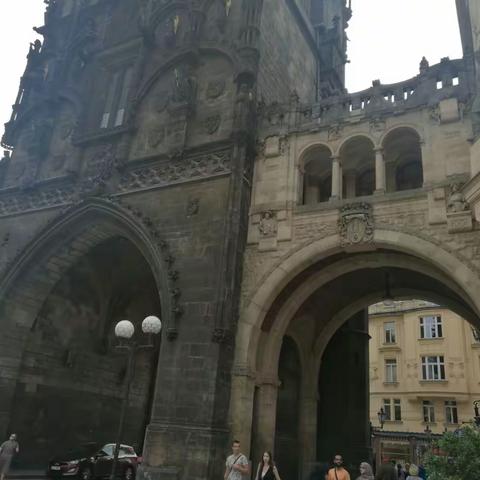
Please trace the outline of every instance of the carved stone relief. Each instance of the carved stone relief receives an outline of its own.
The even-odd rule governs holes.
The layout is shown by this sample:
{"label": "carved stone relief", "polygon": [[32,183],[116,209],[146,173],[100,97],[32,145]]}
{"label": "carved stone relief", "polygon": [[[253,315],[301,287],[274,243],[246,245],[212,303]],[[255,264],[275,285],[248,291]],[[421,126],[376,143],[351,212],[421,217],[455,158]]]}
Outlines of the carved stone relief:
{"label": "carved stone relief", "polygon": [[363,203],[355,203],[351,204],[348,204],[341,208],[338,226],[341,239],[341,243],[343,247],[354,246],[364,243],[369,243],[373,241],[374,231],[374,227],[371,204]]}
{"label": "carved stone relief", "polygon": [[258,229],[260,234],[263,238],[268,238],[276,236],[278,228],[278,223],[276,215],[274,211],[269,210],[262,213],[260,221],[258,225]]}
{"label": "carved stone relief", "polygon": [[208,82],[206,90],[206,98],[209,100],[214,100],[220,97],[225,91],[226,87],[226,83],[225,79],[221,78],[223,79],[215,79]]}
{"label": "carved stone relief", "polygon": [[209,135],[213,135],[214,133],[218,131],[221,122],[221,118],[219,114],[215,114],[206,118],[204,123],[205,129],[205,130]]}

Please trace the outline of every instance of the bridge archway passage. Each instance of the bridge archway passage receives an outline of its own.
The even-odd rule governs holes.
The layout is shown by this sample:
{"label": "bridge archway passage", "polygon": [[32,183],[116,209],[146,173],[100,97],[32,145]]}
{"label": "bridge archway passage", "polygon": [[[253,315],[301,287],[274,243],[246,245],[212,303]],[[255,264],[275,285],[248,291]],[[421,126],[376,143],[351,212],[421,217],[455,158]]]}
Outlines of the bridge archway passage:
{"label": "bridge archway passage", "polygon": [[[115,440],[126,372],[126,358],[117,354],[113,348],[115,341],[113,330],[117,321],[127,318],[135,324],[137,333],[141,331],[140,323],[146,315],[163,316],[160,295],[159,265],[154,248],[143,241],[141,225],[136,227],[126,217],[122,219],[112,206],[105,205],[101,203],[83,206],[51,226],[19,260],[23,265],[10,275],[10,285],[4,285],[1,308],[2,325],[17,356],[12,356],[9,370],[1,370],[3,393],[1,407],[5,430],[16,432],[21,440],[22,450],[18,460],[25,467],[44,467],[51,455],[86,442],[111,442]],[[158,359],[159,344],[154,350],[139,355],[123,439],[141,451],[146,425],[149,420]],[[2,347],[4,356],[11,353]]]}
{"label": "bridge archway passage", "polygon": [[[367,307],[385,298],[386,290],[385,279],[388,272],[391,293],[396,299],[417,298],[442,303],[475,325],[479,325],[479,300],[475,293],[480,286],[478,272],[442,247],[403,233],[376,230],[372,243],[359,244],[354,251],[343,250],[339,236],[335,235],[312,243],[286,257],[264,278],[242,313],[236,355],[236,364],[248,366],[247,370],[256,383],[258,399],[253,417],[260,423],[252,430],[262,434],[252,440],[252,448],[262,450],[274,444],[277,430],[275,423],[275,387],[278,383],[278,368],[282,342],[286,335],[296,339],[302,360],[299,436],[302,458],[297,478],[303,478],[316,462],[329,460],[334,451],[343,452],[348,463],[353,465],[369,456],[368,361],[368,332],[365,312]],[[253,407],[250,393],[254,388],[239,375],[234,380],[232,419],[240,406],[244,412]],[[338,342],[334,349],[330,348],[332,342]],[[262,395],[262,389],[269,391],[268,395]]]}

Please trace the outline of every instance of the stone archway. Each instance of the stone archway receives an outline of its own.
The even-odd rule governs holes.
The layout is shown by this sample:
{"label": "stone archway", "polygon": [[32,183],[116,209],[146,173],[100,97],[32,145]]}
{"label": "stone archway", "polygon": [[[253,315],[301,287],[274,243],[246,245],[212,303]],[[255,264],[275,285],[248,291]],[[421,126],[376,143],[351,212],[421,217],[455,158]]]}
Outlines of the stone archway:
{"label": "stone archway", "polygon": [[[72,422],[71,429],[78,431],[78,435],[63,430],[57,436],[50,434],[61,446],[86,440],[113,441],[103,437],[114,434],[116,417],[111,415],[112,405],[119,401],[124,372],[124,359],[113,360],[108,356],[112,322],[125,315],[137,322],[142,320],[141,316],[152,313],[161,316],[167,329],[174,326],[171,317],[173,288],[168,278],[170,259],[165,260],[167,246],[148,229],[138,215],[108,200],[92,199],[67,211],[45,229],[19,256],[6,275],[0,287],[0,317],[10,348],[2,348],[1,356],[9,359],[9,368],[2,371],[1,429],[13,428],[22,430],[24,422],[32,422],[38,432],[37,439],[51,454],[55,447],[43,431],[49,409],[55,408],[55,402],[40,405],[42,398],[57,398]],[[153,390],[153,380],[158,354],[141,360],[140,383],[132,401],[132,429],[131,441],[141,448],[144,430]],[[98,292],[77,285],[90,280],[109,297],[106,305],[91,298]],[[141,307],[134,295],[130,298],[125,294],[135,292],[129,281],[143,286]],[[52,352],[42,370],[32,367],[46,351]],[[106,411],[99,409],[94,416],[92,406],[99,398],[104,400]],[[98,421],[88,422],[81,417],[89,411]],[[62,321],[70,325],[77,319],[78,329],[64,328]],[[104,433],[95,433],[96,425],[102,420]],[[40,457],[27,459],[32,464],[46,460]],[[63,313],[56,316],[54,307],[59,307]],[[64,403],[68,403],[68,394],[73,398],[69,408]],[[103,319],[93,322],[94,313]],[[41,446],[31,444],[32,448],[41,451]]]}
{"label": "stone archway", "polygon": [[[339,282],[349,280],[345,285],[348,302],[340,301],[325,314],[322,328],[315,333],[316,342],[312,344],[307,360],[312,374],[310,379],[305,378],[302,387],[304,393],[302,409],[301,427],[304,438],[304,464],[315,459],[316,420],[317,390],[317,381],[322,353],[330,340],[343,323],[367,306],[381,299],[384,291],[379,278],[385,268],[391,269],[399,279],[392,292],[400,298],[416,296],[434,301],[439,299],[473,323],[478,324],[480,303],[475,293],[480,287],[480,276],[473,266],[444,247],[408,233],[378,229],[374,232],[372,242],[356,245],[354,249],[342,248],[340,236],[334,235],[311,243],[283,257],[258,284],[252,296],[246,301],[242,310],[236,349],[236,365],[231,406],[233,430],[238,437],[243,428],[235,422],[237,408],[241,404],[243,413],[248,412],[254,384],[257,388],[257,410],[255,417],[261,420],[254,430],[262,434],[252,441],[253,448],[272,444],[276,425],[267,412],[274,410],[278,378],[278,358],[283,337],[292,333],[292,321],[295,317],[307,325],[303,318],[306,303],[319,292],[324,291],[323,305],[332,304],[332,299],[340,289]],[[354,291],[352,282],[367,286]],[[244,437],[248,440],[249,430],[244,429]]]}

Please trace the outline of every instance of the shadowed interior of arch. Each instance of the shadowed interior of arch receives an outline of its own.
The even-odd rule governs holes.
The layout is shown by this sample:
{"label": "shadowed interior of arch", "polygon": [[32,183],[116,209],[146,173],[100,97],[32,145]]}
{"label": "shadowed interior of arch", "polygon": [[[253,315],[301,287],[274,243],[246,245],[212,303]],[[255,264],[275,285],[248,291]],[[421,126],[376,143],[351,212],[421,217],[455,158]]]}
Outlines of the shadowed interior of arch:
{"label": "shadowed interior of arch", "polygon": [[[277,374],[280,383],[275,425],[290,425],[287,417],[295,410],[300,419],[298,429],[288,430],[278,427],[275,434],[276,456],[280,467],[287,472],[300,468],[287,459],[300,458],[304,466],[315,461],[328,462],[336,452],[343,452],[354,465],[369,456],[370,440],[368,385],[368,307],[384,300],[389,292],[396,299],[421,299],[445,306],[479,328],[480,324],[478,313],[464,291],[448,275],[416,257],[379,250],[369,253],[347,254],[343,253],[329,257],[311,266],[298,275],[284,288],[270,307],[264,319],[257,351],[257,370],[261,377],[274,378]],[[269,414],[265,411],[256,411],[254,419]],[[327,271],[337,272],[329,278]],[[253,438],[254,451],[257,443]],[[388,288],[385,282],[388,274]],[[290,401],[290,408],[284,405]]]}
{"label": "shadowed interior of arch", "polygon": [[[124,237],[116,236],[96,245],[74,263],[57,282],[44,300],[27,337],[16,388],[10,430],[16,432],[22,439],[23,446],[19,459],[25,467],[43,467],[53,452],[60,453],[88,442],[108,443],[115,441],[126,373],[127,358],[115,352],[114,326],[119,320],[128,319],[134,323],[137,332],[141,331],[141,322],[146,315],[160,315],[160,302],[156,283],[149,265],[136,247]],[[146,424],[150,415],[152,392],[158,354],[158,343],[153,351],[142,352],[138,358],[122,442],[135,446],[141,452]]]}

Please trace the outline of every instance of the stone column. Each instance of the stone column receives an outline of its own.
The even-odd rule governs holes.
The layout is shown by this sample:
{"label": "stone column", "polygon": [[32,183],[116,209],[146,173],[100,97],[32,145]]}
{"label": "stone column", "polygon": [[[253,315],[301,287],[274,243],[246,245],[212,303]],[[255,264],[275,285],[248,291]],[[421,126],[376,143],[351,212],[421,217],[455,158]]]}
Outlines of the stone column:
{"label": "stone column", "polygon": [[255,394],[255,377],[253,372],[249,372],[247,368],[240,368],[237,366],[233,368],[232,377],[232,381],[230,405],[230,430],[231,440],[236,439],[240,441],[242,446],[242,452],[248,456],[250,456],[251,441],[253,417]]}
{"label": "stone column", "polygon": [[254,466],[259,462],[263,451],[267,446],[273,448],[275,441],[276,416],[278,389],[278,379],[272,379],[270,380],[265,380],[259,385],[256,393],[254,417],[252,451],[250,456]]}
{"label": "stone column", "polygon": [[332,156],[332,185],[331,200],[338,200],[342,198],[342,168],[340,158],[339,156]]}
{"label": "stone column", "polygon": [[384,194],[386,191],[386,170],[384,157],[382,148],[377,148],[379,149],[375,149],[375,167],[376,177],[375,190],[374,194]]}

